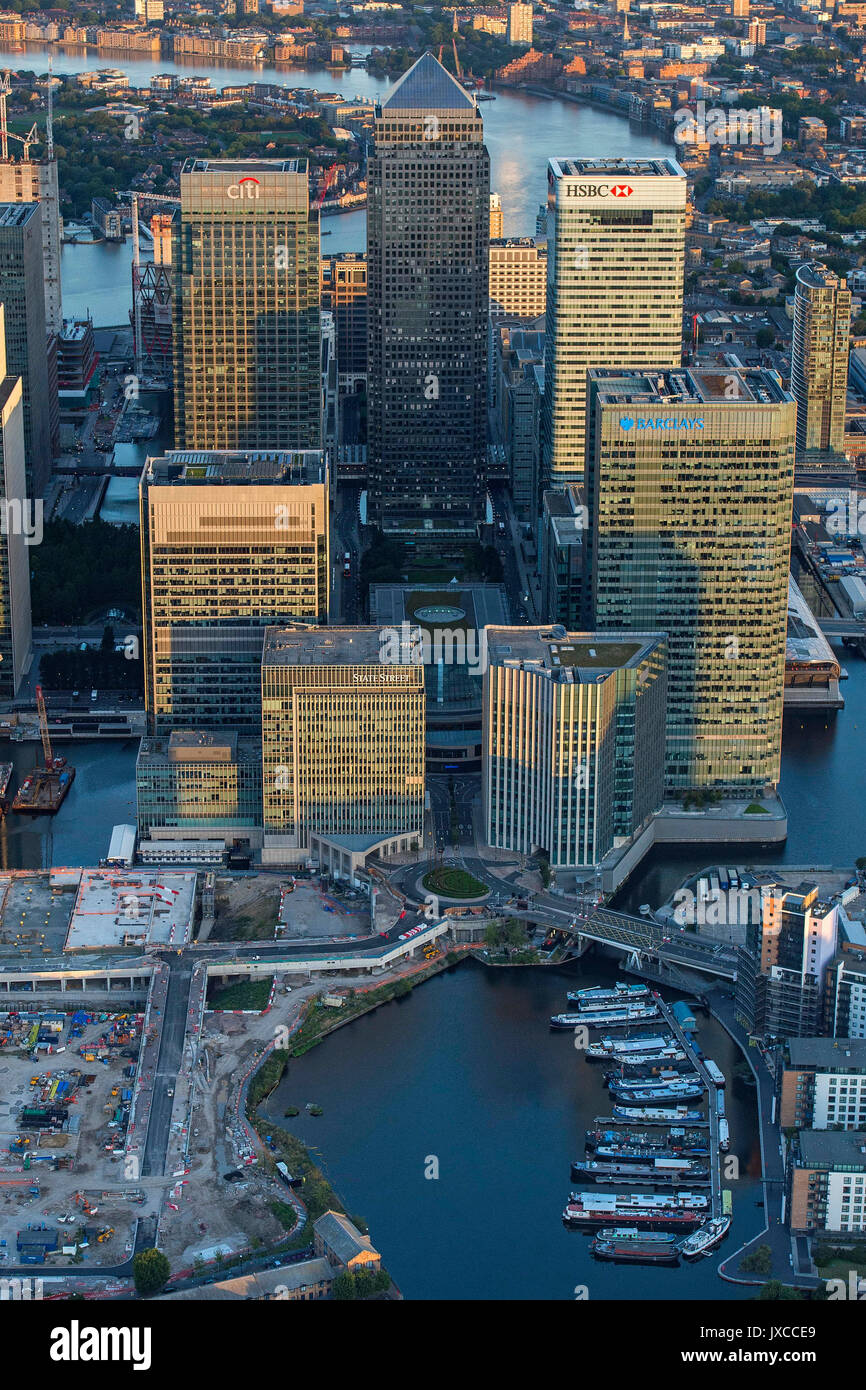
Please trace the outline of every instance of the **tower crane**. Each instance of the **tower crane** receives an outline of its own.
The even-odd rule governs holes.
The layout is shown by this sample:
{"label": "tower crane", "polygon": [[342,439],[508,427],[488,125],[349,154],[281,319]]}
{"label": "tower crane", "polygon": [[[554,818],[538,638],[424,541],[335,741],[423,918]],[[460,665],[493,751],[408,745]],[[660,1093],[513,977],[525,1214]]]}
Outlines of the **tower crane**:
{"label": "tower crane", "polygon": [[30,146],[38,141],[38,129],[35,122],[26,135],[22,137],[8,130],[7,107],[7,96],[11,92],[10,69],[4,69],[0,81],[0,154],[5,162],[9,157],[9,149],[8,142],[11,137],[23,145],[23,152],[25,160],[29,157]]}
{"label": "tower crane", "polygon": [[318,212],[322,206],[328,190],[335,184],[337,175],[338,164],[335,162],[326,170],[322,186],[313,203],[313,209]]}
{"label": "tower crane", "polygon": [[44,761],[46,771],[51,772],[55,771],[53,755],[49,732],[45,702],[41,685],[37,685],[35,691],[40,733],[42,742]]}
{"label": "tower crane", "polygon": [[142,364],[141,334],[142,330],[141,319],[141,306],[139,288],[141,262],[140,257],[139,212],[139,199],[145,202],[160,203],[176,206],[180,203],[180,197],[142,192],[138,190],[128,190],[117,194],[119,199],[129,197],[131,212],[132,246],[132,270],[134,286],[133,302],[134,314],[134,348],[136,360],[136,371],[140,376]]}

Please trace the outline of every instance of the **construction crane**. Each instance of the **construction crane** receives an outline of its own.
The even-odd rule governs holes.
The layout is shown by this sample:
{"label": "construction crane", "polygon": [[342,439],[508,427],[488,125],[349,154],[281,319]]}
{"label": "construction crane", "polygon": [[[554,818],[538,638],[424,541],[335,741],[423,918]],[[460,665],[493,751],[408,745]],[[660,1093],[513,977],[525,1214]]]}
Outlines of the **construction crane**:
{"label": "construction crane", "polygon": [[45,87],[47,93],[46,104],[47,108],[46,121],[46,158],[50,161],[54,159],[53,120],[53,91],[55,86],[60,85],[60,79],[53,76],[53,54],[48,61],[48,74],[46,82],[37,84]]}
{"label": "construction crane", "polygon": [[325,197],[328,191],[336,182],[338,164],[335,162],[326,170],[322,186],[313,203],[313,210],[318,212],[321,208],[324,202]]}
{"label": "construction crane", "polygon": [[456,39],[453,35],[452,38],[452,45],[455,64],[456,75],[458,80],[462,80],[463,75],[457,50]]}
{"label": "construction crane", "polygon": [[42,743],[45,767],[46,771],[54,771],[53,751],[51,746],[45,702],[41,685],[37,685],[35,691],[39,725]]}
{"label": "construction crane", "polygon": [[7,105],[7,97],[11,91],[10,69],[4,69],[0,81],[0,154],[5,162],[9,157],[9,147],[8,142],[11,137],[23,145],[23,155],[25,160],[29,158],[29,150],[31,145],[38,140],[38,126],[34,123],[27,135],[22,137],[8,130]]}
{"label": "construction crane", "polygon": [[129,198],[131,211],[132,249],[132,271],[134,287],[133,303],[134,315],[134,345],[136,372],[140,377],[142,370],[142,352],[141,297],[138,291],[141,275],[139,220],[139,198],[144,202],[161,203],[177,207],[180,203],[180,197],[141,192],[136,189],[117,193],[118,199]]}

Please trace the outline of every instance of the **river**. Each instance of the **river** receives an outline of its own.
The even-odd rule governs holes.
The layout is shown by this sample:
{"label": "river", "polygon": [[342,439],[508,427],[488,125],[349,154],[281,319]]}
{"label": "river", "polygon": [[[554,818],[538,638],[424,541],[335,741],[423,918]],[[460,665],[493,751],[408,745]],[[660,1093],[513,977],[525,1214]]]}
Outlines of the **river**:
{"label": "river", "polygon": [[[617,114],[559,99],[497,89],[496,100],[481,103],[486,143],[491,156],[491,187],[501,195],[505,235],[534,235],[537,210],[547,197],[546,168],[550,156],[569,155],[651,156],[672,151],[659,135],[642,129]],[[29,44],[25,55],[5,50],[14,69],[46,72],[49,52],[53,53],[56,75],[113,67],[122,68],[135,86],[146,86],[156,72],[208,76],[215,88],[255,79],[368,98],[387,92],[392,81],[358,68],[343,73],[324,68],[245,66],[209,66],[196,62],[183,65],[166,60],[131,61],[114,55],[74,52]],[[90,310],[97,327],[126,323],[131,300],[131,243],[66,246],[61,256],[64,312],[77,315]],[[324,253],[366,249],[366,213],[362,210],[322,218],[322,248]]]}

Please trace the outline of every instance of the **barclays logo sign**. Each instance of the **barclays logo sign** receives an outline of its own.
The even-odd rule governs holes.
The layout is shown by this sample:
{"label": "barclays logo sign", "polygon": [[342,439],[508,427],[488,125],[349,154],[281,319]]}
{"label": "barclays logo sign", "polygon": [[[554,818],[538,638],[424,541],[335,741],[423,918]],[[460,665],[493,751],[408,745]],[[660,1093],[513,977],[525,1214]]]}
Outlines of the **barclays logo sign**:
{"label": "barclays logo sign", "polygon": [[643,430],[650,429],[704,429],[704,418],[694,418],[656,417],[652,418],[642,417],[621,417],[619,423],[622,430],[627,432],[633,429]]}

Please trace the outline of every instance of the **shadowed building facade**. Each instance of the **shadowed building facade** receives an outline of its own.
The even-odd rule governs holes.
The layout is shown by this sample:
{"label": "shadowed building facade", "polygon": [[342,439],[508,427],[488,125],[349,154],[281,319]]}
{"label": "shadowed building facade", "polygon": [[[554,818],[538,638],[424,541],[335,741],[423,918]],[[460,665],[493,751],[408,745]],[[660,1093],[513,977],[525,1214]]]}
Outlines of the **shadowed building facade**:
{"label": "shadowed building facade", "polygon": [[472,538],[482,514],[486,443],[485,392],[487,353],[489,198],[489,157],[483,142],[482,120],[473,97],[428,52],[403,75],[375,112],[375,148],[368,169],[368,448],[371,521],[385,530],[445,538]]}

